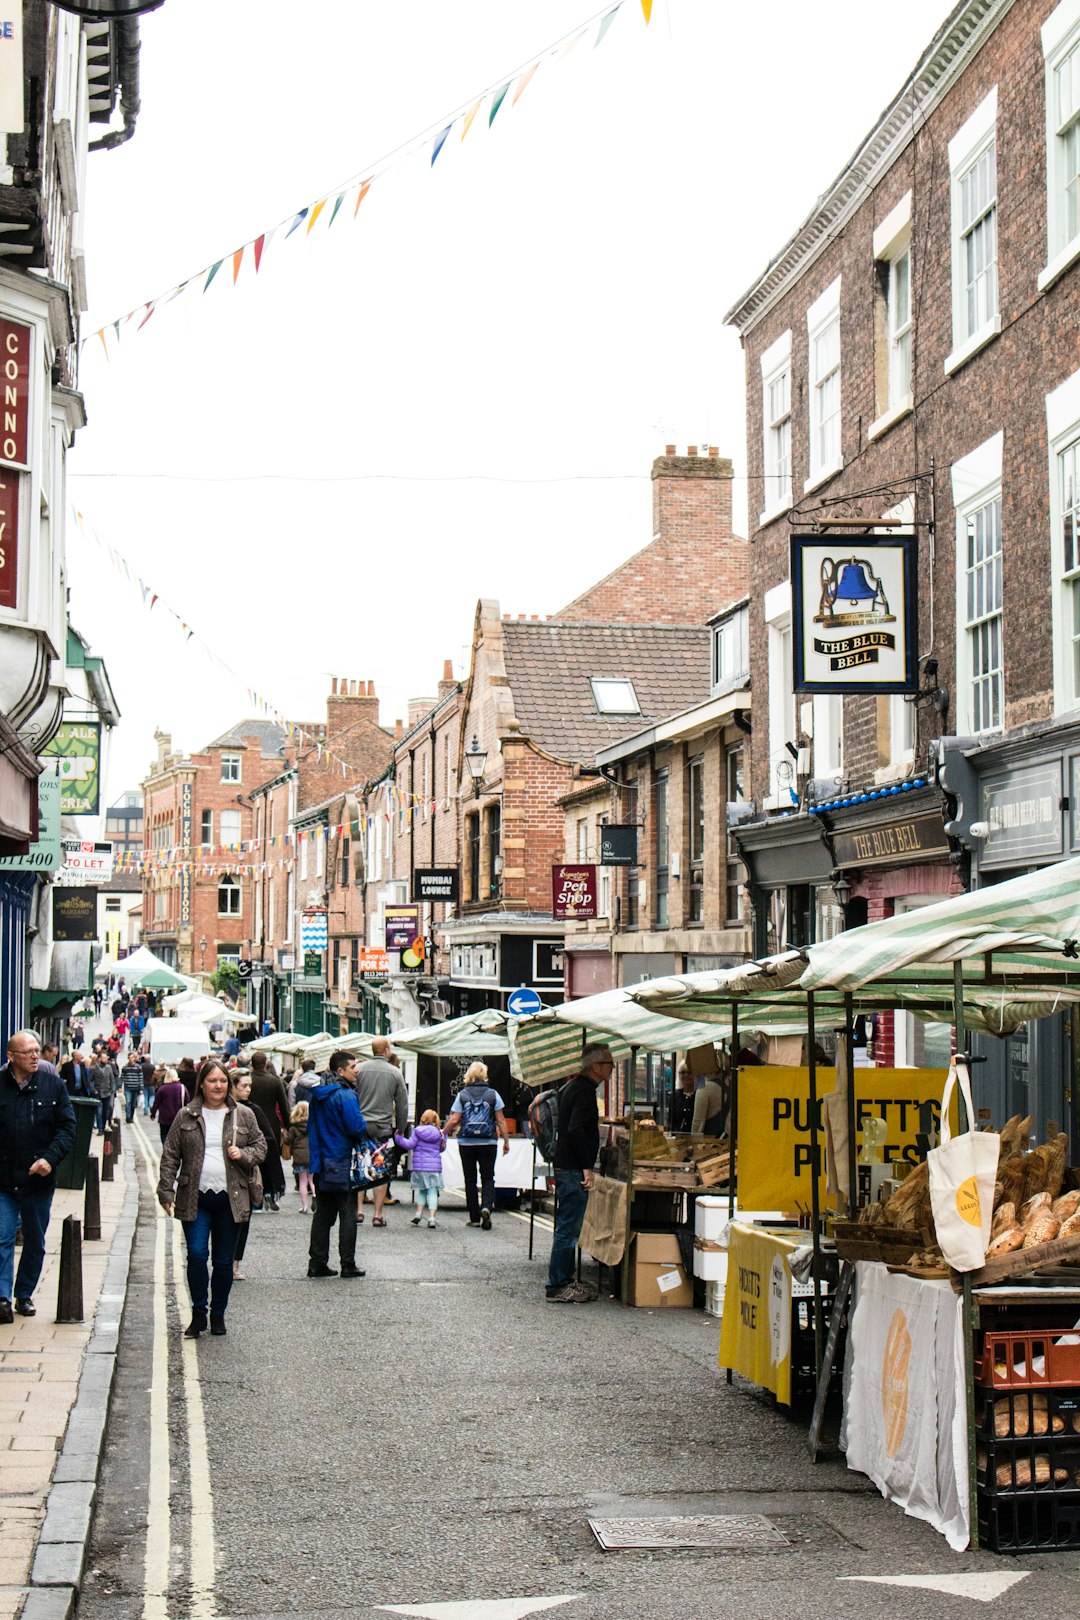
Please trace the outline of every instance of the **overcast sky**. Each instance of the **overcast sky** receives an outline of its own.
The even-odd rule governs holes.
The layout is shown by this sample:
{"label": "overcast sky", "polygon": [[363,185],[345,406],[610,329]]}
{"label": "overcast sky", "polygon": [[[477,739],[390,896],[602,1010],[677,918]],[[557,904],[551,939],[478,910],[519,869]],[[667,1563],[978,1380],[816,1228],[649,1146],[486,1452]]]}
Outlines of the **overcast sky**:
{"label": "overcast sky", "polygon": [[[562,62],[546,58],[514,107],[509,94],[490,130],[486,104],[463,142],[459,122],[432,168],[429,146],[377,178],[354,223],[351,198],[334,221],[271,243],[256,281],[246,260],[235,288],[228,262],[212,286],[159,307],[141,333],[130,323],[110,360],[89,344],[81,362],[89,419],[69,460],[71,498],[93,527],[242,677],[234,683],[73,529],[68,536],[73,621],[107,662],[123,714],[105,792],[111,801],[146,773],[156,725],[192,751],[250,711],[248,685],[293,719],[319,719],[332,674],[375,680],[387,724],[417,695],[433,692],[446,657],[464,674],[477,597],[497,598],[503,612],[551,613],[651,538],[650,464],[666,442],[713,444],[736,462],[736,513],[746,516],[742,349],[721,316],[799,224],[895,92],[950,8],[943,0],[915,0],[888,10],[859,0],[656,0],[648,29],[638,0],[627,0],[597,49],[596,26]],[[142,111],[131,143],[90,157],[84,230],[91,303],[84,334],[162,292],[393,152],[590,17],[589,0],[325,0],[304,12],[281,0],[172,0],[142,20]]]}

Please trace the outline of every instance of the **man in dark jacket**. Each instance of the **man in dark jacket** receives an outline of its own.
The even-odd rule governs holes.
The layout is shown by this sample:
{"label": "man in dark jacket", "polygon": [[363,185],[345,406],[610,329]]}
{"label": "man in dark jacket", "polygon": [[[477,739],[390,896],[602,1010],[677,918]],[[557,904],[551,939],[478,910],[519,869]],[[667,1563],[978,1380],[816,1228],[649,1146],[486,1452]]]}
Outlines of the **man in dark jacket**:
{"label": "man in dark jacket", "polygon": [[334,1221],[338,1220],[338,1242],[342,1278],[364,1276],[355,1263],[357,1223],[357,1195],[348,1182],[352,1147],[368,1134],[354,1089],[356,1062],[354,1054],[338,1050],[331,1055],[329,1078],[310,1093],[308,1128],[310,1168],[315,1180],[317,1204],[310,1235],[308,1277],[326,1277],[338,1275],[328,1264],[330,1234]]}
{"label": "man in dark jacket", "polygon": [[89,1066],[79,1045],[72,1052],[71,1058],[60,1066],[60,1076],[64,1081],[69,1095],[85,1097],[89,1094]]}
{"label": "man in dark jacket", "polygon": [[556,1188],[556,1217],[546,1290],[547,1300],[556,1303],[587,1303],[596,1297],[592,1290],[574,1281],[575,1255],[599,1147],[599,1130],[596,1088],[610,1078],[615,1063],[607,1046],[592,1046],[583,1053],[582,1072],[568,1082],[560,1092],[554,1164]]}
{"label": "man in dark jacket", "polygon": [[[287,1093],[283,1082],[268,1060],[265,1052],[255,1052],[251,1059],[251,1085],[250,1103],[261,1109],[277,1135],[279,1143],[282,1135],[288,1131],[290,1123],[290,1112]],[[267,1192],[265,1200],[266,1206],[273,1210],[278,1208],[277,1197]]]}
{"label": "man in dark jacket", "polygon": [[[39,1074],[40,1047],[35,1032],[23,1030],[12,1035],[7,1046],[7,1063],[0,1070],[0,1323],[13,1323],[13,1309],[25,1317],[37,1314],[31,1298],[39,1280],[45,1252],[45,1237],[55,1185],[55,1167],[71,1149],[75,1138],[75,1114],[65,1085],[58,1075]],[[17,1229],[22,1226],[23,1242],[17,1277],[14,1271],[14,1254]]]}

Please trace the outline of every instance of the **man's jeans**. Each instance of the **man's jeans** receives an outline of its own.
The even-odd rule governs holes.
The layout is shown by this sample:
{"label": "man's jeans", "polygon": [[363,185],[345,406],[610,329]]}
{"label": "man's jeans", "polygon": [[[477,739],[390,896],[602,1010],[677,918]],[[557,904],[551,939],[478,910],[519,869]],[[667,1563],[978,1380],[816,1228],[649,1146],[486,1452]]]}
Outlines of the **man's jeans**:
{"label": "man's jeans", "polygon": [[547,1292],[552,1293],[567,1286],[574,1281],[575,1254],[588,1199],[588,1194],[583,1183],[583,1172],[576,1170],[555,1170],[556,1197],[557,1201],[554,1236],[550,1254]]}
{"label": "man's jeans", "polygon": [[126,1116],[127,1123],[132,1123],[137,1108],[142,1089],[140,1085],[139,1089],[125,1088]]}
{"label": "man's jeans", "polygon": [[[210,1313],[224,1316],[231,1288],[238,1227],[233,1218],[228,1192],[201,1191],[199,1195],[198,1212],[194,1220],[182,1222],[187,1248],[187,1278],[193,1309],[205,1311],[209,1300]],[[212,1272],[208,1264],[212,1246]]]}
{"label": "man's jeans", "polygon": [[114,1097],[110,1095],[109,1097],[98,1097],[98,1131],[103,1134],[112,1121],[113,1105]]}
{"label": "man's jeans", "polygon": [[[45,1233],[48,1225],[54,1189],[51,1183],[42,1189],[31,1188],[13,1192],[0,1190],[0,1298],[30,1299],[38,1283],[45,1255]],[[19,1224],[23,1228],[23,1241],[17,1277],[13,1286],[15,1239]]]}
{"label": "man's jeans", "polygon": [[[487,1144],[474,1146],[461,1142],[459,1137],[459,1149],[469,1220],[475,1223],[480,1221],[481,1205],[490,1211],[495,1207],[495,1168],[498,1149],[497,1144]],[[482,1194],[478,1199],[477,1184],[477,1174],[479,1170]]]}
{"label": "man's jeans", "polygon": [[338,1249],[341,1263],[354,1264],[357,1230],[357,1194],[355,1190],[345,1190],[324,1187],[321,1177],[316,1177],[317,1202],[310,1233],[309,1258],[312,1264],[326,1266],[329,1260],[330,1232],[336,1217],[339,1223],[338,1236]]}

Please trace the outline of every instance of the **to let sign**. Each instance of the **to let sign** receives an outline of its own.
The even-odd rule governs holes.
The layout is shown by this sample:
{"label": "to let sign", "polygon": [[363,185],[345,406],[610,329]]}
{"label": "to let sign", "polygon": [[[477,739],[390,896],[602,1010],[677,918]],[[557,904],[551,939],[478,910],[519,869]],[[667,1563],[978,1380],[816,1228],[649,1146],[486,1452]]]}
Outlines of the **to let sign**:
{"label": "to let sign", "polygon": [[597,917],[597,896],[596,867],[593,863],[588,865],[556,866],[552,868],[552,915],[557,920],[589,920]]}

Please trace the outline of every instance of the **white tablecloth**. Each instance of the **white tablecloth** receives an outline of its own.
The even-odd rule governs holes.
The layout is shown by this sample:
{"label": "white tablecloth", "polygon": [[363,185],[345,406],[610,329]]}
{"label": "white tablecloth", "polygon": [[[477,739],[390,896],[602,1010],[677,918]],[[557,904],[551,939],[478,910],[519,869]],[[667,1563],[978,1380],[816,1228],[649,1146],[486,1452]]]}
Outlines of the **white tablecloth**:
{"label": "white tablecloth", "polygon": [[[532,1184],[533,1162],[533,1141],[523,1137],[510,1137],[510,1153],[504,1154],[500,1145],[496,1158],[495,1181],[497,1187],[528,1190]],[[457,1138],[450,1138],[442,1162],[442,1172],[447,1188],[463,1190],[464,1184]],[[543,1188],[546,1178],[546,1167],[538,1154],[536,1172],[536,1185]]]}
{"label": "white tablecloth", "polygon": [[970,1537],[962,1301],[947,1281],[925,1281],[888,1273],[883,1265],[861,1262],[857,1264],[856,1304],[849,1335],[849,1381],[845,1417],[848,1467],[867,1474],[886,1498],[899,1503],[907,1514],[924,1520],[944,1534],[953,1550],[964,1550]]}

